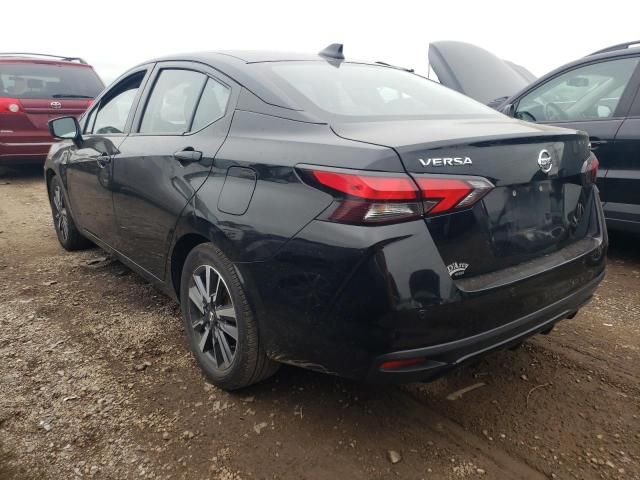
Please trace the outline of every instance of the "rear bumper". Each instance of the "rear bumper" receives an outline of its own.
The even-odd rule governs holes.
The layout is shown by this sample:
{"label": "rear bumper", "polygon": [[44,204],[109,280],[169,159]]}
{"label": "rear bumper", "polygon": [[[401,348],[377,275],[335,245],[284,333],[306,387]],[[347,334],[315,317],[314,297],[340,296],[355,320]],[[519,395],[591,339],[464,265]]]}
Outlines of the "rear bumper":
{"label": "rear bumper", "polygon": [[0,164],[17,164],[29,162],[44,162],[51,146],[54,142],[53,138],[48,135],[48,132],[41,132],[29,132],[22,134],[20,132],[11,134],[0,134]]}
{"label": "rear bumper", "polygon": [[[401,382],[424,381],[435,379],[454,367],[487,353],[517,344],[529,336],[550,330],[557,322],[570,316],[590,300],[593,293],[605,275],[604,271],[569,296],[538,310],[494,329],[467,338],[428,347],[394,352],[379,356],[373,361],[367,380],[377,382]],[[379,368],[383,363],[396,360],[419,359],[425,359],[420,363],[404,368],[385,369]]]}
{"label": "rear bumper", "polygon": [[[594,200],[589,219],[589,231],[584,238],[556,251],[495,272],[459,279],[450,276],[429,232],[422,220],[372,228],[312,221],[292,239],[270,260],[235,264],[259,323],[262,345],[269,356],[278,361],[351,378],[378,381],[407,381],[433,378],[467,359],[510,344],[535,333],[547,330],[556,322],[571,315],[587,301],[604,275],[608,242],[600,203]],[[405,370],[381,371],[380,366],[386,360],[422,357],[426,362]]]}

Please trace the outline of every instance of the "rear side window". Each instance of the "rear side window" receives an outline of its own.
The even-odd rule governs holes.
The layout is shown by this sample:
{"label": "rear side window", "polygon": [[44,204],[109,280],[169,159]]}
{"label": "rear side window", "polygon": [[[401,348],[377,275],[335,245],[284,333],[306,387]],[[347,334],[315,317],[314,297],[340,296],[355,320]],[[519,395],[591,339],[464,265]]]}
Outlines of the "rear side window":
{"label": "rear side window", "polygon": [[93,70],[85,66],[16,63],[12,64],[0,63],[0,96],[22,99],[82,98],[95,98],[104,87],[101,81]]}
{"label": "rear side window", "polygon": [[195,114],[191,131],[197,131],[224,116],[230,95],[230,88],[213,79],[209,78],[207,81]]}
{"label": "rear side window", "polygon": [[197,102],[207,78],[204,74],[189,70],[167,69],[162,70],[153,88],[145,109],[139,131],[141,133],[166,134],[180,134],[188,132]]}
{"label": "rear side window", "polygon": [[135,99],[140,86],[146,72],[142,71],[132,75],[119,83],[104,95],[101,99],[99,106],[89,114],[85,129],[85,133],[102,135],[117,134],[123,133]]}

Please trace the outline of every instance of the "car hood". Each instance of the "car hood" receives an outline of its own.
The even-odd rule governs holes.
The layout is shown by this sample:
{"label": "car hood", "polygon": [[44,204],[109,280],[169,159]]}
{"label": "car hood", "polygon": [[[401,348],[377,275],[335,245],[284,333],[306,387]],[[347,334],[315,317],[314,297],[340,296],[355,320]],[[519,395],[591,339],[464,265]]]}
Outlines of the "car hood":
{"label": "car hood", "polygon": [[486,50],[468,43],[453,41],[439,41],[430,44],[428,54],[429,64],[439,79],[440,83],[487,105],[500,97],[510,97],[534,81],[536,77],[524,67],[501,59]]}

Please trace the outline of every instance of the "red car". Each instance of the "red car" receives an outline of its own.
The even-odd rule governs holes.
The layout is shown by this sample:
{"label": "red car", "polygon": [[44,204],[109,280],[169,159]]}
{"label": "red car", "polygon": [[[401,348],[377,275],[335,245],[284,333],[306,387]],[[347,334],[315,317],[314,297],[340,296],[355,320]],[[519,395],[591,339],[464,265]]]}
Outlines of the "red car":
{"label": "red car", "polygon": [[0,53],[0,165],[9,163],[18,164],[31,162],[44,162],[50,146],[54,141],[48,130],[48,119],[68,115],[80,116],[105,86],[92,67],[80,58],[62,57],[38,54],[16,53]]}

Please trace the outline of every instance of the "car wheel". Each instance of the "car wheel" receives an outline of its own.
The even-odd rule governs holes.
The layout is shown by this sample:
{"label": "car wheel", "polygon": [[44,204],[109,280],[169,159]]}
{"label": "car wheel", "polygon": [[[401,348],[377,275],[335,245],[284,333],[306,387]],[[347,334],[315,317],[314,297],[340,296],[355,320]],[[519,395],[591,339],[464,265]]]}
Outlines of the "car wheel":
{"label": "car wheel", "polygon": [[272,375],[278,369],[278,364],[269,359],[260,345],[257,324],[237,275],[231,263],[218,248],[208,243],[199,245],[192,250],[187,257],[182,271],[180,293],[181,308],[185,329],[190,347],[197,361],[207,378],[216,385],[227,390],[235,390],[258,382]]}
{"label": "car wheel", "polygon": [[60,244],[65,250],[72,251],[89,248],[93,245],[90,241],[80,234],[67,206],[67,202],[62,185],[58,177],[54,176],[50,181],[49,190],[49,198],[52,212],[54,227]]}

